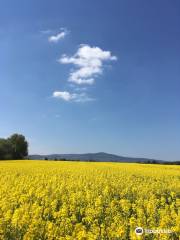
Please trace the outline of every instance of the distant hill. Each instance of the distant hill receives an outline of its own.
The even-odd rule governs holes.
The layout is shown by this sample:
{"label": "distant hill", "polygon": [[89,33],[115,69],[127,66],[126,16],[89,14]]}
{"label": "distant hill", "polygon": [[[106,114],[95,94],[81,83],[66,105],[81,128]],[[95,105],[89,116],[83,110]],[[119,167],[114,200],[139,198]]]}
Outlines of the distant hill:
{"label": "distant hill", "polygon": [[100,153],[94,153],[76,154],[59,154],[41,155],[31,155],[30,154],[29,159],[37,159],[41,160],[45,159],[52,160],[56,159],[57,160],[63,159],[70,160],[88,161],[103,162],[129,162],[127,163],[143,162],[147,163],[148,162],[153,162],[162,163],[166,161],[160,160],[151,159],[145,158],[137,158],[120,156],[103,152],[98,152]]}

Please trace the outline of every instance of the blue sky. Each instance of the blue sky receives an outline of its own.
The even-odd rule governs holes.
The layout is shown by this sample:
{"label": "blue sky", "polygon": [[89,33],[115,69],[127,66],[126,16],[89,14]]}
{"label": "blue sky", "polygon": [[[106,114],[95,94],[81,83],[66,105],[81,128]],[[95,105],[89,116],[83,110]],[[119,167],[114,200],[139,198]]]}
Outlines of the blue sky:
{"label": "blue sky", "polygon": [[2,0],[0,10],[0,107],[1,111],[0,120],[0,136],[5,137],[15,132],[22,133],[28,138],[30,145],[30,153],[72,153],[95,152],[103,151],[127,156],[144,157],[172,160],[180,160],[180,26],[180,1],[158,0],[146,1],[142,0],[86,1],[60,0],[16,1]]}

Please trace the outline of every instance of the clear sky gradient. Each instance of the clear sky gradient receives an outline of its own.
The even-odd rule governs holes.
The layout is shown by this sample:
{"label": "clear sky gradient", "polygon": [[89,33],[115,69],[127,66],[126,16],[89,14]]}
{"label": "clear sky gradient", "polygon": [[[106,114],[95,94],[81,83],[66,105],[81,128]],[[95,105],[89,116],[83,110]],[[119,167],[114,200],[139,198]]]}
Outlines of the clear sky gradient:
{"label": "clear sky gradient", "polygon": [[[14,1],[2,0],[0,10],[0,137],[5,137],[16,132],[24,134],[29,139],[30,153],[79,153],[103,151],[127,156],[152,158],[172,160],[180,160],[180,0],[153,0],[149,1],[139,0],[93,0],[89,1],[75,0],[33,0],[29,1],[21,0]],[[84,52],[80,53],[83,47]]]}

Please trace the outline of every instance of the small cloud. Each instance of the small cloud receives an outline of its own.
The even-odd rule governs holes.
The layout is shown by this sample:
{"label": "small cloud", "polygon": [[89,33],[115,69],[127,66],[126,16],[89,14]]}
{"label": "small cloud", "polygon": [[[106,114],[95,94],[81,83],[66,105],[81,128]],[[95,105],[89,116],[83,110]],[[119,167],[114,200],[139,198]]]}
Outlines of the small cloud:
{"label": "small cloud", "polygon": [[69,32],[67,29],[61,28],[61,32],[60,32],[55,35],[50,36],[48,39],[49,42],[56,43],[65,38],[65,37]]}
{"label": "small cloud", "polygon": [[85,93],[71,93],[67,91],[56,91],[53,93],[53,97],[56,98],[63,100],[67,102],[86,102],[96,100],[92,98],[91,98]]}
{"label": "small cloud", "polygon": [[66,101],[70,101],[72,98],[72,94],[68,93],[70,92],[64,91],[56,91],[53,93],[53,97],[62,99]]}
{"label": "small cloud", "polygon": [[68,81],[76,84],[80,85],[84,84],[91,85],[95,82],[95,78],[103,73],[103,65],[105,61],[113,61],[117,60],[117,57],[112,55],[110,51],[105,51],[98,47],[92,47],[88,45],[83,45],[81,44],[76,53],[72,56],[68,56],[64,54],[58,61],[59,63],[64,64],[73,64],[75,68],[76,69],[73,69],[69,76],[69,77]]}

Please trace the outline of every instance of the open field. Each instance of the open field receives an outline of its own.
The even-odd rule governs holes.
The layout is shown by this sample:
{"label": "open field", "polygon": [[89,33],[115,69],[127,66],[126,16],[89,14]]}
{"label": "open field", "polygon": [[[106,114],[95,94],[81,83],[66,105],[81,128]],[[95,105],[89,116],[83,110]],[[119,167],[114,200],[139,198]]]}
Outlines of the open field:
{"label": "open field", "polygon": [[[179,239],[180,231],[180,216],[178,216],[180,189],[180,170],[179,166],[150,165],[121,163],[94,163],[72,162],[27,161],[0,161],[0,239],[5,240],[17,240],[62,239],[74,240],[77,239],[106,239],[115,240],[122,239],[126,240],[131,239]],[[138,238],[134,231],[137,226],[147,229],[168,229],[173,232],[170,234],[146,234]]]}

